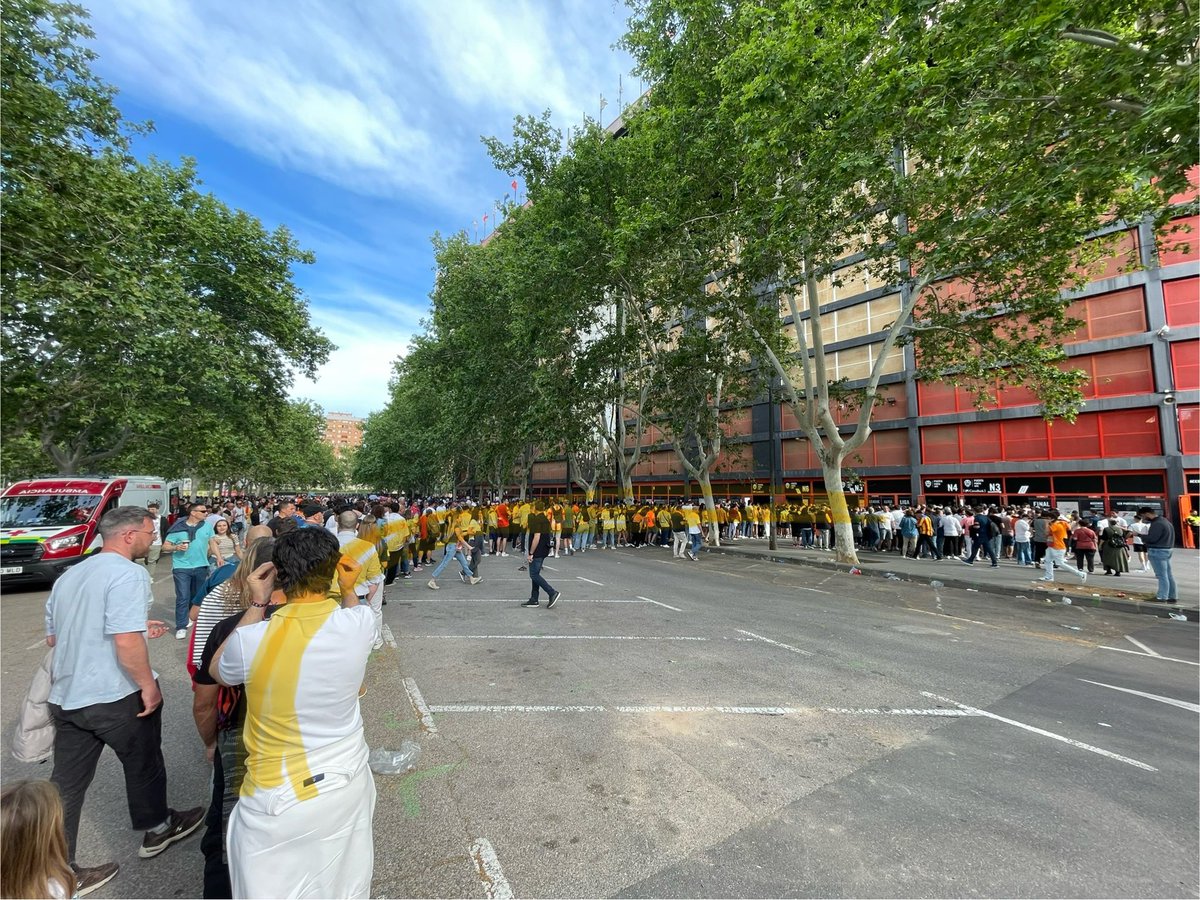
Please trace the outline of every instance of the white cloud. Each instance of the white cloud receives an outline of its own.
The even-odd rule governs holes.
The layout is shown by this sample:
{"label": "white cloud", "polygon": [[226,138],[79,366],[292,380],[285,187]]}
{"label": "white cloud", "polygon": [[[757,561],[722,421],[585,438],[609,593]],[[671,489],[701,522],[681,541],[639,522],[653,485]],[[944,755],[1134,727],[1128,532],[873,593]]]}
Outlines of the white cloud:
{"label": "white cloud", "polygon": [[[419,194],[436,199],[444,210],[465,202],[474,208],[488,166],[478,142],[479,133],[506,133],[513,115],[552,108],[561,120],[575,122],[585,108],[596,114],[601,91],[612,97],[623,60],[606,46],[620,29],[614,9],[605,15],[586,2],[568,9],[536,0],[499,4],[477,0],[401,3],[368,2],[349,4],[296,0],[288,3],[206,4],[193,0],[124,0],[97,4],[92,13],[104,69],[122,91],[201,123],[228,141],[283,168],[307,173],[362,194],[389,197]],[[596,43],[586,46],[577,35],[590,32]]]}
{"label": "white cloud", "polygon": [[346,412],[363,417],[386,406],[389,399],[388,385],[393,373],[393,363],[406,349],[413,333],[396,330],[383,330],[362,320],[349,320],[314,310],[313,320],[338,347],[314,379],[298,378],[291,392],[293,397],[309,399],[319,404],[327,412]]}

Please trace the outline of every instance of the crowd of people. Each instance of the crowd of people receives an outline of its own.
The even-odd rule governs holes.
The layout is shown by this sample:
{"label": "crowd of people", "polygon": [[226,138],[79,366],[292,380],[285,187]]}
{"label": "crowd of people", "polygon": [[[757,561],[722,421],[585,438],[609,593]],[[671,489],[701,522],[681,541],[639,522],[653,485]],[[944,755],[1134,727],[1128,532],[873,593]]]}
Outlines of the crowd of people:
{"label": "crowd of people", "polygon": [[[453,563],[464,584],[480,583],[484,557],[518,557],[531,580],[528,607],[555,607],[562,595],[541,573],[547,558],[627,548],[661,547],[694,562],[705,543],[765,539],[773,527],[794,547],[826,552],[834,546],[832,514],[826,505],[717,502],[711,511],[688,500],[635,503],[581,502],[566,498],[473,500],[374,496],[181,501],[168,510],[117,507],[101,519],[102,549],[62,575],[46,603],[49,685],[42,697],[32,688],[20,725],[29,738],[51,734],[54,765],[50,782],[18,782],[3,789],[3,896],[82,897],[116,877],[117,862],[82,867],[75,858],[82,805],[104,746],[112,747],[124,770],[131,826],[144,834],[138,856],[153,857],[201,829],[204,897],[367,897],[373,869],[372,824],[375,796],[359,706],[369,654],[383,645],[382,607],[389,587],[427,569],[429,590]],[[1084,580],[1099,567],[1118,578],[1135,562],[1158,576],[1158,601],[1177,602],[1169,561],[1175,538],[1171,524],[1150,508],[1100,517],[1026,508],[894,508],[886,505],[851,511],[854,540],[860,550],[923,559],[1040,566],[1047,581],[1063,568]],[[186,657],[197,737],[213,770],[210,803],[182,810],[170,807],[161,741],[162,693],[146,642],[172,630],[168,623],[151,619],[151,569],[164,551],[172,555],[176,638],[191,640]]]}

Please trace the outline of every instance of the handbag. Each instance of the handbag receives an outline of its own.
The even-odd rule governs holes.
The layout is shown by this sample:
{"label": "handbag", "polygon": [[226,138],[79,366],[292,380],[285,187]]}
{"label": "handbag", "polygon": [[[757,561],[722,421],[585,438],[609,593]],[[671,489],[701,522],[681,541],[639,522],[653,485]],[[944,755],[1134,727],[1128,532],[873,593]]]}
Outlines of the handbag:
{"label": "handbag", "polygon": [[53,647],[44,657],[32,680],[28,693],[22,704],[12,742],[12,755],[18,762],[41,763],[52,757],[56,731],[49,705],[49,699],[52,681]]}

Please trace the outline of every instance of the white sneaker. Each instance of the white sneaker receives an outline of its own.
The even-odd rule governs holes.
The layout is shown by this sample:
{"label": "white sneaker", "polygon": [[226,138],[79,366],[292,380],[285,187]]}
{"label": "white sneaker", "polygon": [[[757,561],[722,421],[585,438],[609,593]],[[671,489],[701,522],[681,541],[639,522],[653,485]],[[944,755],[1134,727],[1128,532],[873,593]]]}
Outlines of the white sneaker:
{"label": "white sneaker", "polygon": [[501,552],[500,556],[503,557],[507,557],[510,555],[506,552]]}
{"label": "white sneaker", "polygon": [[479,583],[483,580],[481,576],[472,576],[469,580],[470,585],[475,585]]}
{"label": "white sneaker", "polygon": [[427,588],[434,590],[439,590],[439,586],[437,585],[435,580],[431,579],[427,583]]}
{"label": "white sneaker", "polygon": [[181,628],[176,630],[175,635],[176,640],[182,640],[186,639],[187,635],[187,628]]}

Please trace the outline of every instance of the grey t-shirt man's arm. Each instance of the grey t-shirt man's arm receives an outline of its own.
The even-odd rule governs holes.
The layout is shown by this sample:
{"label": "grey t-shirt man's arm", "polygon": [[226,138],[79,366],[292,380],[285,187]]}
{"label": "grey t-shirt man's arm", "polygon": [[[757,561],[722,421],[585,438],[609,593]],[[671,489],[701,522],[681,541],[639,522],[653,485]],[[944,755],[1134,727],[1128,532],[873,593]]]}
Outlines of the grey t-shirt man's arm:
{"label": "grey t-shirt man's arm", "polygon": [[50,702],[66,709],[76,709],[92,705],[117,701],[141,689],[119,663],[114,636],[129,633],[146,633],[148,611],[152,602],[151,581],[146,569],[116,554],[102,552],[68,569],[55,583],[45,607],[45,633],[56,638]]}

